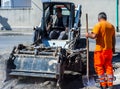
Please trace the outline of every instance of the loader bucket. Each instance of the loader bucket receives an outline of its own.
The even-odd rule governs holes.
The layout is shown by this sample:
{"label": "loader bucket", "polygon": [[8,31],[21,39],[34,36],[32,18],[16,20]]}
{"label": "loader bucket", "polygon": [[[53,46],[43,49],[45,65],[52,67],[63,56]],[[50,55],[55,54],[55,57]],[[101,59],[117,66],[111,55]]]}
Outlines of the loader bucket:
{"label": "loader bucket", "polygon": [[21,54],[15,54],[15,57],[13,63],[11,63],[12,65],[10,66],[13,66],[14,63],[15,68],[9,70],[12,70],[10,71],[10,75],[25,76],[39,77],[54,78],[56,77],[56,71],[57,57],[49,56],[40,56],[38,55],[34,56],[36,55]]}

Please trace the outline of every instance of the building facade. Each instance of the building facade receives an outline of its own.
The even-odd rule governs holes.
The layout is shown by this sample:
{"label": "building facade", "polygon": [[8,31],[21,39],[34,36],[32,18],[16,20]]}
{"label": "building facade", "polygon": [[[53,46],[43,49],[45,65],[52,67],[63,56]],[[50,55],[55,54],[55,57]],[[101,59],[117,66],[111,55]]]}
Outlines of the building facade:
{"label": "building facade", "polygon": [[[42,1],[45,1],[43,0],[0,0],[0,29],[2,30],[6,29],[7,30],[13,29],[11,30],[22,30],[31,29],[35,26],[39,25],[41,20],[42,14]],[[82,24],[82,28],[85,28],[86,25],[85,14],[88,13],[89,24],[89,28],[92,28],[97,21],[97,17],[98,13],[102,11],[106,12],[108,16],[108,19],[115,27],[116,23],[116,0],[72,0],[72,2],[74,2],[77,6],[77,4],[81,4],[82,6],[82,18],[81,20]],[[55,0],[58,1],[70,1],[68,0]],[[52,0],[48,0],[50,1]]]}
{"label": "building facade", "polygon": [[0,29],[2,30],[6,29],[7,30],[13,29],[14,30],[20,29],[18,30],[22,29],[20,30],[25,29],[30,29],[39,24],[41,19],[42,11],[42,4],[40,0],[0,0],[1,1],[0,10]]}

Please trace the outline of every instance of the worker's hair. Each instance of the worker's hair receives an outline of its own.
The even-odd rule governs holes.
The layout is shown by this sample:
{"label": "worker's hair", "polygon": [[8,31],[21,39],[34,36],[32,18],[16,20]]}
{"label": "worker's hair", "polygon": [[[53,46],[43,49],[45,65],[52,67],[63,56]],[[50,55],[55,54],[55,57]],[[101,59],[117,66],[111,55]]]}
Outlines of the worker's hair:
{"label": "worker's hair", "polygon": [[56,11],[58,11],[62,12],[62,10],[59,6],[58,8],[57,6]]}
{"label": "worker's hair", "polygon": [[107,20],[107,16],[105,12],[100,12],[98,15],[98,19],[103,19]]}

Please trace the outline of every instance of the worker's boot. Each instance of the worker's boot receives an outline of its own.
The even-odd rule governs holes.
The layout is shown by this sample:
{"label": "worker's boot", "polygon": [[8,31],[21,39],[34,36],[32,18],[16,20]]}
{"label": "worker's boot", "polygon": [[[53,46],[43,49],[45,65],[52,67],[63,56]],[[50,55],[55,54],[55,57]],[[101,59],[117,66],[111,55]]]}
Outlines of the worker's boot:
{"label": "worker's boot", "polygon": [[107,89],[106,86],[101,86],[101,89]]}

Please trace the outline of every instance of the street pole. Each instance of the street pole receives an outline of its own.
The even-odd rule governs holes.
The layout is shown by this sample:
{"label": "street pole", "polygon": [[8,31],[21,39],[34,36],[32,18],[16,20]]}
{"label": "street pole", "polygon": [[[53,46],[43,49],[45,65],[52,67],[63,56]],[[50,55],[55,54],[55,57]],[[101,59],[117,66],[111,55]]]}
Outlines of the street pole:
{"label": "street pole", "polygon": [[116,0],[116,31],[119,32],[119,0]]}

